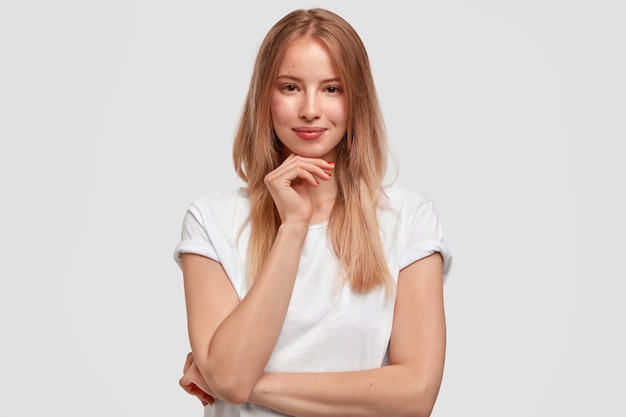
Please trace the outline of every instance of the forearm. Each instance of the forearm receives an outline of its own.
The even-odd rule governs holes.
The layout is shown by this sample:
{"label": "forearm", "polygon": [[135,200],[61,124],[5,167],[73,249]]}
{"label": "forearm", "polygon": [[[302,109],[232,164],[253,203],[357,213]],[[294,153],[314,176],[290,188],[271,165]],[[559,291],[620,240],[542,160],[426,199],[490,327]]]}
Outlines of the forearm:
{"label": "forearm", "polygon": [[322,373],[265,373],[253,390],[249,400],[260,405],[291,415],[296,415],[300,417],[341,416],[429,416],[438,394],[441,381],[441,371],[425,370],[423,373],[402,365],[393,365],[370,370],[350,372]]}
{"label": "forearm", "polygon": [[235,402],[245,401],[248,392],[263,373],[281,330],[291,296],[303,243],[306,236],[306,229],[297,226],[283,225],[279,230],[274,244],[260,272],[246,296],[216,330],[212,337],[204,358],[197,361],[209,385],[216,390],[216,394],[222,398]]}

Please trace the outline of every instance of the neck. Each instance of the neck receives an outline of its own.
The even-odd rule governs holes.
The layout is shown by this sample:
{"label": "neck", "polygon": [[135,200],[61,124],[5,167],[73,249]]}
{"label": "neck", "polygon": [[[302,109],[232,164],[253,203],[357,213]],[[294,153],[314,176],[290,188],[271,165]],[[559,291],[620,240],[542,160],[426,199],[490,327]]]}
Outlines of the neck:
{"label": "neck", "polygon": [[335,200],[337,193],[337,185],[335,179],[333,178],[327,181],[320,181],[319,187],[311,187],[310,194],[313,212],[310,224],[316,224],[321,223],[329,219]]}

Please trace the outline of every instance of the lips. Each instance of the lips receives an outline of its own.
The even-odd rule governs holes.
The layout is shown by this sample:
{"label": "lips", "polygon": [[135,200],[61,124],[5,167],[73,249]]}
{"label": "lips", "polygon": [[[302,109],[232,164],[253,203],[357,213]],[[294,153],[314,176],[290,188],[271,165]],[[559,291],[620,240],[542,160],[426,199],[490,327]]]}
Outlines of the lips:
{"label": "lips", "polygon": [[294,132],[301,138],[307,140],[311,140],[315,139],[319,137],[324,133],[326,129],[317,127],[301,127],[299,128],[293,128]]}

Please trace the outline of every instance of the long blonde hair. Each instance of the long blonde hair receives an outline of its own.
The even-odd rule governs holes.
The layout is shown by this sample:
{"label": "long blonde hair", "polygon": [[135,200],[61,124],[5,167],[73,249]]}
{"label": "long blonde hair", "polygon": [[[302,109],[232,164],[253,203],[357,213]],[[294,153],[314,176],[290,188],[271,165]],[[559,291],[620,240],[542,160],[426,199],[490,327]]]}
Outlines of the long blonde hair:
{"label": "long blonde hair", "polygon": [[384,195],[382,184],[386,170],[388,149],[385,129],[366,50],[360,38],[351,25],[338,15],[320,8],[306,10],[296,10],[286,15],[271,28],[262,42],[256,59],[248,92],[234,140],[233,156],[236,172],[246,185],[251,207],[250,217],[251,233],[248,249],[247,272],[251,278],[256,276],[269,252],[280,225],[280,217],[270,194],[263,181],[265,175],[279,166],[283,159],[281,148],[273,132],[270,105],[271,94],[278,68],[287,47],[296,40],[306,36],[315,38],[325,45],[335,64],[343,83],[347,106],[347,131],[337,148],[335,175],[339,190],[329,219],[329,237],[345,276],[354,292],[363,293],[381,285],[389,289],[393,282],[384,254],[377,217],[378,200]]}

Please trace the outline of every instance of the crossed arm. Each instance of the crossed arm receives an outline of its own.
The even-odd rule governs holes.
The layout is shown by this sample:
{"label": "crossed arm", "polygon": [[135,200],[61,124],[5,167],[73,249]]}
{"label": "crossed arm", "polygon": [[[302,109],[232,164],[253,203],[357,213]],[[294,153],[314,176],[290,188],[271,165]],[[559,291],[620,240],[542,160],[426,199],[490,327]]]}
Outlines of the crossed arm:
{"label": "crossed arm", "polygon": [[297,269],[297,261],[305,233],[301,230],[286,227],[280,230],[273,248],[261,272],[245,298],[239,301],[221,265],[213,260],[192,254],[182,255],[189,333],[193,356],[188,361],[181,384],[189,390],[194,386],[201,392],[191,392],[207,403],[211,395],[232,403],[251,402],[291,415],[308,416],[429,416],[438,394],[444,366],[445,348],[445,323],[441,256],[436,253],[413,263],[402,270],[399,275],[390,345],[390,365],[375,369],[351,372],[317,373],[268,373],[264,371],[280,331],[287,309]]}

